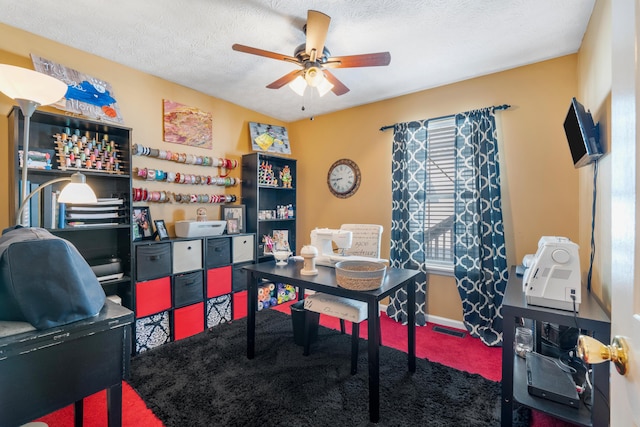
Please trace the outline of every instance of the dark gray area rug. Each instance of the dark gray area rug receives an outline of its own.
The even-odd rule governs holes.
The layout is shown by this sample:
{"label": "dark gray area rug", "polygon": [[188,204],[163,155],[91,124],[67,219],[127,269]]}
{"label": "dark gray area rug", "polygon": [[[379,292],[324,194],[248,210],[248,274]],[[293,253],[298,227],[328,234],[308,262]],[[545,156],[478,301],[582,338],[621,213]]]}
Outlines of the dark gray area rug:
{"label": "dark gray area rug", "polygon": [[246,359],[246,318],[220,325],[195,336],[167,344],[136,356],[132,360],[130,383],[150,408],[167,427],[204,426],[500,426],[500,383],[418,358],[415,374],[408,373],[406,353],[387,347],[380,348],[380,423],[369,423],[368,402],[368,374],[366,341],[361,339],[358,374],[350,375],[350,336],[323,327],[319,327],[318,340],[311,348],[311,356],[302,356],[302,348],[293,342],[291,316],[272,310],[266,310],[257,314],[256,357],[252,360]]}

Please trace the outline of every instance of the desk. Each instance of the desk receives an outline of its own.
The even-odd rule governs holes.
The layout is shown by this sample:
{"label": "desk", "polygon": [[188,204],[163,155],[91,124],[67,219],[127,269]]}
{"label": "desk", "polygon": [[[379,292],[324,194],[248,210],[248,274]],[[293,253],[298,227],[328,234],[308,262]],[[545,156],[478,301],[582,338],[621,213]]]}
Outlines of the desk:
{"label": "desk", "polygon": [[501,414],[502,426],[512,426],[512,413],[514,400],[524,405],[549,414],[557,418],[583,426],[609,426],[609,363],[592,365],[593,370],[592,383],[594,387],[591,412],[581,403],[578,409],[529,395],[527,389],[526,365],[524,359],[514,355],[513,346],[515,335],[516,319],[520,317],[540,322],[547,322],[566,326],[575,327],[577,321],[579,328],[591,332],[595,338],[604,343],[610,343],[610,319],[591,294],[587,292],[584,286],[581,292],[581,301],[577,315],[577,320],[574,320],[573,312],[536,306],[527,304],[525,295],[522,289],[522,278],[516,275],[515,267],[511,267],[502,308],[504,323],[502,355],[502,409]]}
{"label": "desk", "polygon": [[[253,360],[255,353],[255,318],[257,310],[258,282],[262,279],[290,284],[299,288],[299,295],[304,295],[305,288],[324,293],[366,302],[368,306],[368,356],[369,378],[369,409],[371,422],[379,422],[379,344],[379,329],[378,302],[386,297],[404,287],[407,293],[408,307],[415,307],[415,278],[420,272],[416,270],[398,269],[392,268],[387,270],[387,274],[382,285],[379,289],[371,291],[358,291],[337,287],[334,267],[317,266],[318,274],[313,276],[300,275],[302,264],[289,260],[288,266],[276,266],[275,261],[249,265],[243,267],[248,273],[248,317],[247,340],[247,357]],[[415,372],[416,368],[415,349],[415,310],[408,310],[408,368],[410,372]]]}
{"label": "desk", "polygon": [[103,389],[107,389],[108,427],[118,427],[122,425],[122,379],[128,375],[131,350],[130,324],[133,320],[133,312],[108,300],[101,312],[95,317],[44,330],[37,330],[25,322],[0,322],[0,415],[0,425],[4,427],[19,426],[75,402],[75,427],[81,426],[83,413],[82,399]]}

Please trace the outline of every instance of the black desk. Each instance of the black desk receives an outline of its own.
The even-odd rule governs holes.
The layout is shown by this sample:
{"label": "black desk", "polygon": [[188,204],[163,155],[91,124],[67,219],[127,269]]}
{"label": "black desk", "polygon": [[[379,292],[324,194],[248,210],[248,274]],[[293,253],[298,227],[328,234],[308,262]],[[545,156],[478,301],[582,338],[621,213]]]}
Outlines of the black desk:
{"label": "black desk", "polygon": [[131,349],[130,325],[133,320],[133,312],[108,300],[99,315],[92,318],[45,330],[37,330],[25,322],[0,322],[0,425],[4,427],[17,426],[31,421],[75,402],[75,427],[81,426],[83,413],[82,399],[103,389],[107,389],[108,426],[113,427],[122,426],[122,380],[128,375]]}
{"label": "black desk", "polygon": [[[248,280],[248,317],[247,340],[247,357],[253,360],[255,353],[255,319],[257,308],[258,286],[260,279],[266,279],[290,284],[299,288],[299,294],[304,295],[305,288],[316,291],[362,301],[368,303],[368,355],[369,377],[369,404],[370,420],[377,423],[379,419],[379,344],[379,320],[378,311],[379,301],[405,287],[408,296],[407,307],[415,307],[415,277],[420,271],[389,268],[383,284],[379,289],[371,291],[358,291],[337,287],[334,268],[321,266],[317,267],[319,273],[314,276],[300,275],[302,263],[289,260],[288,266],[276,266],[275,261],[249,265],[242,267],[250,273]],[[408,310],[408,367],[410,372],[415,372],[416,367],[415,352],[415,310]]]}
{"label": "black desk", "polygon": [[[578,409],[530,395],[527,390],[527,378],[525,361],[514,354],[513,345],[515,336],[516,318],[520,317],[540,322],[547,322],[566,326],[575,327],[574,312],[536,306],[527,304],[525,295],[522,289],[522,277],[517,276],[513,266],[509,273],[509,277],[502,308],[504,321],[502,361],[502,426],[512,426],[513,400],[527,406],[549,414],[557,418],[583,426],[609,426],[609,363],[592,365],[593,371],[592,383],[594,387],[591,412],[581,403]],[[578,328],[591,332],[600,342],[608,344],[610,340],[610,318],[584,286],[581,292],[581,302],[577,315]]]}

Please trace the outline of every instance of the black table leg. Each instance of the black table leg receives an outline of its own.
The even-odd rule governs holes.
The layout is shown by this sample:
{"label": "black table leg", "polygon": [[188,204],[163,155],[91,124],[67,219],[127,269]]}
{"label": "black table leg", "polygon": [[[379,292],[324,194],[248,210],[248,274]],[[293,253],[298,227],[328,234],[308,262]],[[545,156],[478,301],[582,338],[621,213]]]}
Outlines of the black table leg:
{"label": "black table leg", "polygon": [[379,335],[379,329],[378,300],[368,301],[368,355],[369,377],[369,403],[370,421],[376,424],[379,420],[379,348],[380,344]]}
{"label": "black table leg", "polygon": [[502,360],[502,374],[501,395],[502,399],[501,412],[501,426],[507,427],[511,427],[513,422],[513,378],[514,358],[512,345],[515,335],[515,316],[512,315],[510,310],[503,310],[503,337]]}
{"label": "black table leg", "polygon": [[107,407],[108,427],[122,427],[122,382],[107,389]]}
{"label": "black table leg", "polygon": [[415,280],[411,279],[406,286],[407,298],[408,328],[408,368],[410,372],[416,372],[416,345],[415,314]]}
{"label": "black table leg", "polygon": [[83,425],[83,401],[82,399],[77,401],[74,404],[74,427],[82,427]]}
{"label": "black table leg", "polygon": [[257,287],[258,277],[253,273],[247,275],[248,279],[247,290],[248,288],[248,295],[247,330],[247,359],[253,359],[255,355],[255,322],[257,307]]}

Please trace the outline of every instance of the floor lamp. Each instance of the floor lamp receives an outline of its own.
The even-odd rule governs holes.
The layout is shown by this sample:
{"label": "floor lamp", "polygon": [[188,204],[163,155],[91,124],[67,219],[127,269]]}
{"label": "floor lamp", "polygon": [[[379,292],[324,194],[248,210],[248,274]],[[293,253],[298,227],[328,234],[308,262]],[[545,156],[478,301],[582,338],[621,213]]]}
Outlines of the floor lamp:
{"label": "floor lamp", "polygon": [[[69,191],[62,191],[66,195],[58,202],[65,203],[73,202],[80,203],[96,203],[95,193],[86,185],[86,178],[81,173],[75,173],[71,177],[55,179],[45,183],[29,194],[27,184],[30,121],[32,115],[38,106],[51,104],[57,102],[66,94],[67,85],[58,79],[36,71],[6,64],[0,64],[0,92],[15,100],[24,115],[22,181],[21,202],[16,217],[16,224],[22,223],[22,217],[27,201],[45,187],[61,181],[70,181],[74,184]],[[83,184],[85,188],[82,192],[74,195],[86,194],[86,197],[76,198],[70,198],[76,187]]]}

